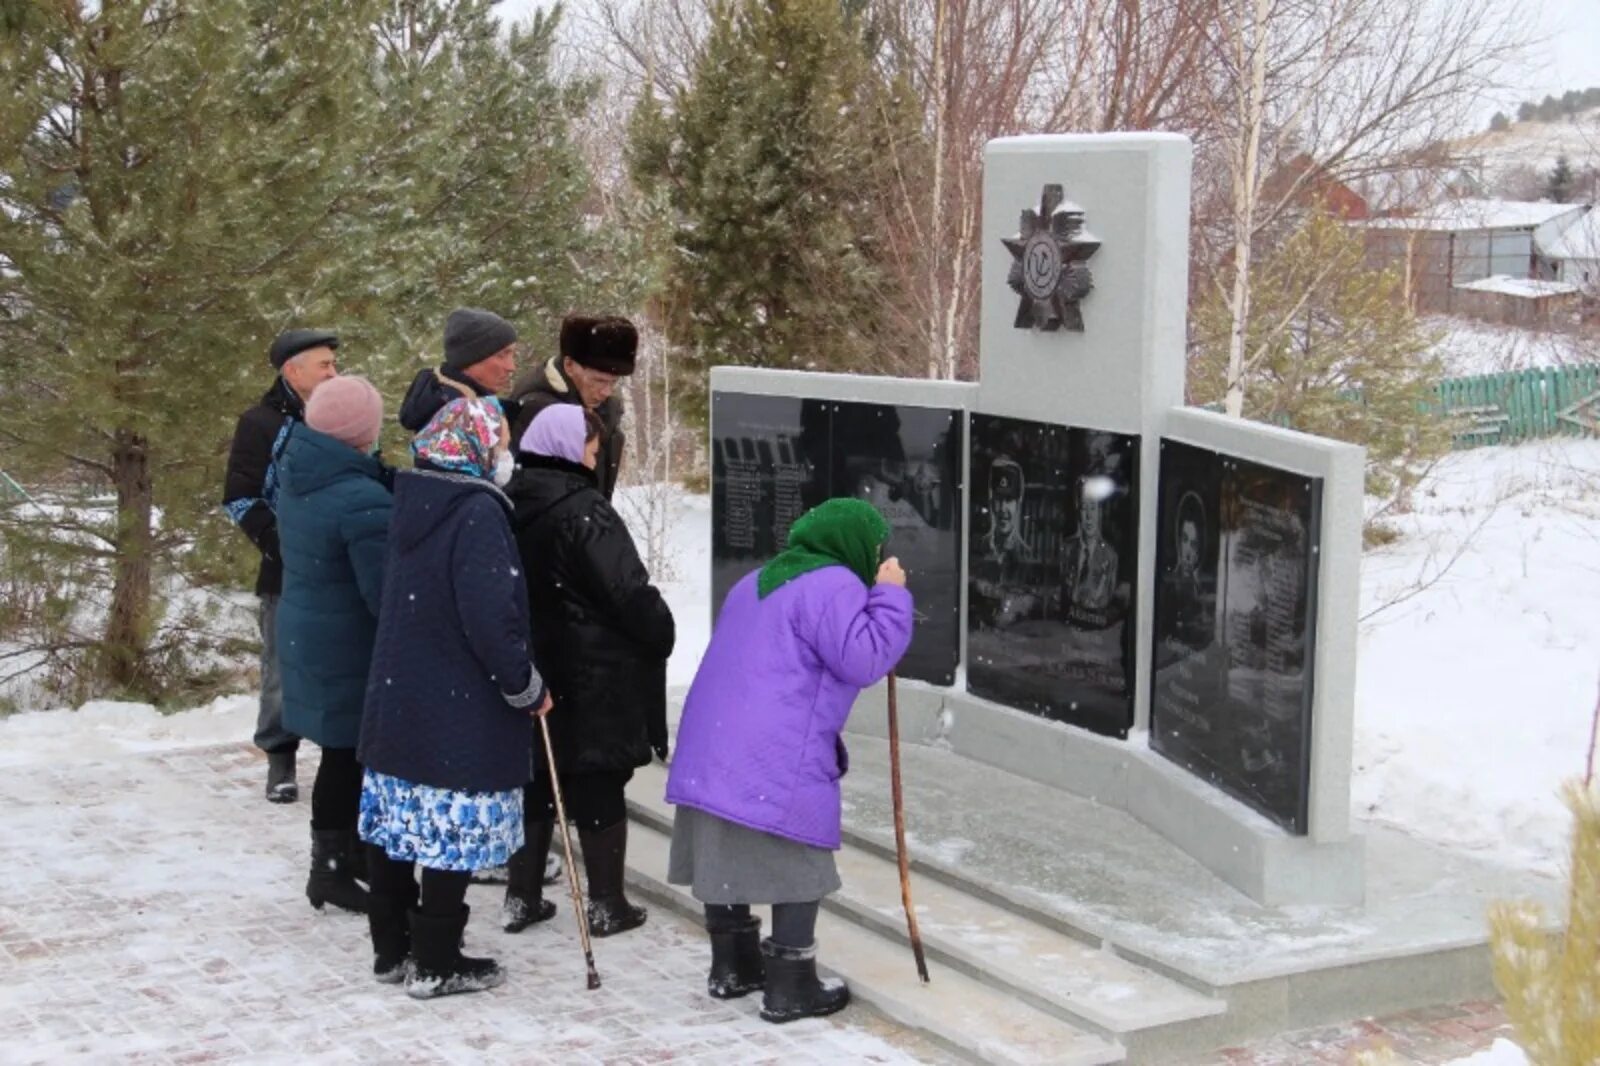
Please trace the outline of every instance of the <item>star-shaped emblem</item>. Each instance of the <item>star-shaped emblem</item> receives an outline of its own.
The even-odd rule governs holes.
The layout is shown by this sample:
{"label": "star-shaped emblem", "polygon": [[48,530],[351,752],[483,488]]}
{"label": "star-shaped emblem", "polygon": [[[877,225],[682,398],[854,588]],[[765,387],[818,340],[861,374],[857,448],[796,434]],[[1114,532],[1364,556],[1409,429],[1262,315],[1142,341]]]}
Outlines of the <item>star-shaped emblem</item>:
{"label": "star-shaped emblem", "polygon": [[1061,184],[1044,185],[1038,211],[1024,209],[1017,236],[1001,240],[1013,257],[1007,283],[1021,297],[1014,327],[1053,331],[1063,328],[1081,333],[1085,327],[1078,303],[1093,289],[1093,279],[1086,262],[1099,248],[1101,243],[1083,230],[1085,212],[1077,205],[1065,200]]}

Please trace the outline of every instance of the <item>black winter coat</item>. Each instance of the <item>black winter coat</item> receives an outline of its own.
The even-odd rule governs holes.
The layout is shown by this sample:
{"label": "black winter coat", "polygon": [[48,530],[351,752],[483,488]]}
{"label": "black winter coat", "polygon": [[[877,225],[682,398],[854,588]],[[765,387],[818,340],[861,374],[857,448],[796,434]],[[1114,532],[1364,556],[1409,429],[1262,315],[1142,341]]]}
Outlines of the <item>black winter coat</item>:
{"label": "black winter coat", "polygon": [[280,376],[257,404],[246,411],[238,421],[229,454],[223,494],[223,508],[262,554],[255,589],[257,596],[280,595],[282,587],[282,567],[275,510],[278,487],[276,455],[291,422],[304,420],[304,405],[298,396]]}
{"label": "black winter coat", "polygon": [[619,515],[596,489],[592,473],[577,464],[545,457],[524,457],[528,465],[517,471],[508,487],[515,509],[515,530],[526,577],[533,627],[534,659],[556,702],[548,718],[558,769],[563,774],[630,770],[649,762],[653,747],[666,754],[666,661],[675,646],[675,624],[669,608],[653,584]]}
{"label": "black winter coat", "polygon": [[[451,367],[445,366],[437,369],[421,370],[414,378],[400,407],[398,418],[402,427],[414,434],[421,431],[439,410],[452,401],[461,398],[463,393],[445,381],[440,380],[441,376],[462,385],[480,398],[492,398],[493,394],[475,381]],[[499,400],[509,426],[515,422],[519,406],[515,401]]]}
{"label": "black winter coat", "polygon": [[419,470],[397,473],[377,631],[366,691],[357,757],[364,766],[414,783],[465,791],[502,791],[523,786],[530,778],[533,724],[530,711],[542,701],[545,687],[530,662],[528,602],[509,520],[510,502],[488,481],[459,474]]}
{"label": "black winter coat", "polygon": [[[558,403],[582,404],[582,400],[575,385],[561,369],[561,356],[557,355],[519,377],[511,391],[519,410],[512,418],[512,442],[515,447],[536,415],[546,408]],[[597,486],[607,501],[611,500],[618,481],[626,436],[621,427],[624,409],[621,393],[614,393],[594,410],[602,421],[601,448],[595,473]],[[526,463],[531,457],[520,452],[518,462]]]}

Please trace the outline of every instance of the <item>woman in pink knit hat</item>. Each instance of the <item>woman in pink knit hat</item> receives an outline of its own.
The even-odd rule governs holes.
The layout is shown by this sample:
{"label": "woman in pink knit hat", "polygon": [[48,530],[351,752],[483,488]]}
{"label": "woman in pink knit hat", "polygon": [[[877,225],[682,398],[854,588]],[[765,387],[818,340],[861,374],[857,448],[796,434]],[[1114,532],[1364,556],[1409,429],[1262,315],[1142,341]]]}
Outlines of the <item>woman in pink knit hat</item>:
{"label": "woman in pink knit hat", "polygon": [[311,798],[312,861],[306,892],[312,906],[321,909],[326,902],[359,913],[367,910],[367,893],[356,880],[365,878],[364,854],[356,834],[362,776],[356,753],[367,677],[375,639],[391,505],[392,474],[374,453],[384,411],[378,391],[364,377],[342,376],[323,383],[308,401],[305,424],[293,426],[278,464],[281,479],[277,515],[285,580],[277,621],[286,728],[323,749]]}

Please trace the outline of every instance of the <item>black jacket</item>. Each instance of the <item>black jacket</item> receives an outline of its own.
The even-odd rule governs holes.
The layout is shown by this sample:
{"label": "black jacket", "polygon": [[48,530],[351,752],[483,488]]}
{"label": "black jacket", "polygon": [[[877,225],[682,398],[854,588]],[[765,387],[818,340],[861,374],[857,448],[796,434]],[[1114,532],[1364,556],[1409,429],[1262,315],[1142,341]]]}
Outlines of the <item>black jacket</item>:
{"label": "black jacket", "polygon": [[[520,410],[512,417],[513,445],[520,441],[523,434],[539,412],[556,403],[582,404],[582,400],[575,386],[561,368],[561,356],[557,355],[519,377],[512,387],[512,395]],[[625,436],[621,426],[624,409],[621,393],[614,393],[595,409],[603,424],[601,449],[595,473],[598,487],[607,501],[612,499],[618,480],[625,443]],[[529,457],[519,453],[519,462],[526,462]]]}
{"label": "black jacket", "polygon": [[533,733],[531,711],[543,699],[544,685],[530,664],[528,608],[506,498],[488,481],[460,474],[418,470],[397,473],[383,576],[383,590],[363,710],[358,756],[363,766],[415,783],[466,791],[505,791],[526,784],[530,777]]}
{"label": "black jacket", "polygon": [[649,763],[652,747],[666,754],[666,661],[675,646],[675,625],[670,609],[652,584],[623,521],[595,487],[592,472],[564,460],[526,456],[527,465],[516,472],[508,488],[515,510],[514,526],[527,584],[533,627],[533,657],[556,702],[548,718],[558,768],[563,774],[626,770]]}
{"label": "black jacket", "polygon": [[304,420],[304,404],[280,376],[257,404],[246,411],[238,421],[227,462],[222,507],[262,554],[255,589],[258,596],[281,594],[282,570],[275,510],[278,487],[276,456],[291,422]]}
{"label": "black jacket", "polygon": [[[447,378],[469,389],[480,398],[492,398],[493,394],[478,383],[452,367],[443,367],[419,371],[409,387],[400,407],[398,418],[402,427],[414,434],[423,429],[438,411],[451,401],[462,397],[463,393],[440,378]],[[514,424],[519,406],[515,401],[498,400],[509,424]]]}

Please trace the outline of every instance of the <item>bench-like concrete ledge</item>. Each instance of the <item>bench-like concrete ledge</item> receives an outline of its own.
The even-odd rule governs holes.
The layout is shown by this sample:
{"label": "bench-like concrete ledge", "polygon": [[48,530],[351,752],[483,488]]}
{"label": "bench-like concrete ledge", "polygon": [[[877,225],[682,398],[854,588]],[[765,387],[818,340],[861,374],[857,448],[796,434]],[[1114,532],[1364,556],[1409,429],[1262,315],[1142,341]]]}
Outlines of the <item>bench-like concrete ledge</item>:
{"label": "bench-like concrete ledge", "polygon": [[[1294,836],[1155,753],[1137,732],[1126,741],[1105,738],[955,691],[901,680],[898,703],[903,741],[936,746],[1027,779],[1058,788],[1126,812],[1153,829],[1239,891],[1263,905],[1358,904],[1363,900],[1365,846],[1360,836],[1323,844]],[[884,738],[886,687],[881,685],[864,693],[849,721],[850,731]]]}

